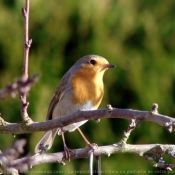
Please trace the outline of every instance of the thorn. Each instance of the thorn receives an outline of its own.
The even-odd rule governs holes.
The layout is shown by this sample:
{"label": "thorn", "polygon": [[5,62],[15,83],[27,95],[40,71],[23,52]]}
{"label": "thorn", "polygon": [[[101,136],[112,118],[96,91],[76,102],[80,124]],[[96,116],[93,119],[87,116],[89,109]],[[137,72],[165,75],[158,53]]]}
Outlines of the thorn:
{"label": "thorn", "polygon": [[140,155],[138,156],[142,156],[141,157],[145,154],[142,152],[138,154]]}
{"label": "thorn", "polygon": [[169,127],[170,125],[167,121],[165,124],[165,127]]}
{"label": "thorn", "polygon": [[114,144],[113,145],[113,146],[118,147],[120,146],[118,145],[120,144],[116,143]]}
{"label": "thorn", "polygon": [[136,120],[135,119],[131,119],[130,121],[129,128],[132,129],[136,127],[136,121],[135,123]]}
{"label": "thorn", "polygon": [[151,113],[158,114],[158,104],[154,103],[153,104],[151,109]]}
{"label": "thorn", "polygon": [[26,48],[30,48],[32,43],[32,39],[29,40],[25,42],[25,46]]}
{"label": "thorn", "polygon": [[61,161],[58,161],[59,164],[63,166],[67,165],[64,163],[66,162]]}
{"label": "thorn", "polygon": [[13,88],[11,89],[16,89],[17,87],[17,83],[15,83],[17,82],[13,83],[11,87]]}
{"label": "thorn", "polygon": [[27,14],[26,9],[24,8],[22,8],[22,16],[26,18]]}
{"label": "thorn", "polygon": [[171,133],[174,129],[174,124],[171,120],[170,122],[166,122],[164,126],[165,126],[165,127],[168,131],[169,132]]}
{"label": "thorn", "polygon": [[113,108],[109,103],[107,106],[107,110],[108,114],[112,112]]}
{"label": "thorn", "polygon": [[110,157],[111,154],[109,153],[107,153],[107,157]]}

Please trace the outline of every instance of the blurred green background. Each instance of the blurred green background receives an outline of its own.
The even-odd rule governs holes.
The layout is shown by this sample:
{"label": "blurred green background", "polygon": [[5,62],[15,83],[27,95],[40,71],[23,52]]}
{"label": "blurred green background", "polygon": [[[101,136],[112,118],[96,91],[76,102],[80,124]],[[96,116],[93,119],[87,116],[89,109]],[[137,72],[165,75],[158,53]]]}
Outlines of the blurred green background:
{"label": "blurred green background", "polygon": [[[94,54],[100,55],[108,59],[110,63],[115,64],[117,68],[107,71],[104,78],[105,86],[105,95],[101,104],[100,108],[105,108],[109,103],[113,106],[119,108],[128,108],[142,110],[150,110],[153,103],[159,103],[159,113],[171,116],[175,116],[175,91],[174,87],[175,83],[175,6],[175,1],[152,0],[103,0],[99,1],[91,0],[54,0],[50,1],[42,0],[34,0],[30,2],[30,37],[33,41],[30,51],[29,72],[30,76],[37,72],[41,75],[37,84],[33,86],[29,94],[28,99],[30,103],[29,110],[29,114],[34,121],[44,121],[46,116],[47,109],[52,96],[55,91],[60,79],[73,63],[78,59],[85,55]],[[17,78],[21,76],[23,55],[23,31],[24,21],[21,15],[21,8],[25,6],[25,0],[0,0],[0,89]],[[122,138],[123,131],[127,129],[128,121],[120,119],[103,119],[99,124],[94,121],[90,121],[81,127],[88,139],[100,145],[106,145],[118,142]],[[112,174],[111,170],[118,170],[117,174],[121,174],[120,171],[127,173],[128,170],[132,171],[128,174],[140,174],[133,171],[145,170],[147,174],[155,174],[159,170],[159,174],[163,174],[161,170],[154,168],[146,161],[136,155],[126,154],[116,154],[109,157],[102,157],[102,170],[106,170],[106,174]],[[150,144],[152,143],[175,144],[174,133],[169,133],[162,127],[154,123],[148,122],[142,122],[139,128],[135,129],[132,133],[128,142],[131,144]],[[73,160],[64,166],[57,164],[48,164],[34,167],[29,174],[42,174],[38,170],[46,170],[61,171],[65,174],[79,174],[74,171],[88,170],[88,159]],[[21,122],[20,109],[20,102],[18,97],[14,98],[9,97],[0,101],[0,111],[5,120],[11,122]],[[43,133],[34,133],[25,135],[19,135],[15,138],[11,135],[0,135],[0,149],[4,150],[9,147],[18,138],[27,138],[28,142],[26,148],[26,153],[33,154],[35,146]],[[79,133],[75,132],[65,134],[67,145],[71,148],[80,148],[86,146]],[[49,152],[58,152],[63,150],[63,145],[60,137],[57,137],[52,148]],[[167,156],[164,157],[167,162],[175,163],[175,161]]]}

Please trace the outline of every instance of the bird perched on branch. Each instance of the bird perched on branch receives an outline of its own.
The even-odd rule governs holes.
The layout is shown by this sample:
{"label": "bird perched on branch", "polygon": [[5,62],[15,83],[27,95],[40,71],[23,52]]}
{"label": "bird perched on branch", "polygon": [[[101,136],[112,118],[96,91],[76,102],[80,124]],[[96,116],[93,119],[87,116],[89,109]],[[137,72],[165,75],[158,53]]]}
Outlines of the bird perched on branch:
{"label": "bird perched on branch", "polygon": [[[102,99],[104,92],[103,76],[105,72],[108,68],[114,68],[115,66],[111,64],[104,58],[100,56],[94,55],[87,55],[78,60],[66,73],[61,80],[55,93],[50,103],[47,115],[47,120],[49,120],[68,115],[75,112],[79,110],[94,110],[98,108]],[[91,145],[82,132],[79,127],[84,124],[87,120],[68,125],[61,128],[57,128],[52,130],[46,131],[41,139],[37,145],[35,149],[35,153],[42,152],[43,148],[50,149],[53,143],[55,137],[57,133],[62,136],[64,147],[65,155],[66,159],[70,159],[70,151],[66,145],[64,136],[64,132],[67,131],[71,132],[77,129],[80,133],[85,141],[87,145]]]}

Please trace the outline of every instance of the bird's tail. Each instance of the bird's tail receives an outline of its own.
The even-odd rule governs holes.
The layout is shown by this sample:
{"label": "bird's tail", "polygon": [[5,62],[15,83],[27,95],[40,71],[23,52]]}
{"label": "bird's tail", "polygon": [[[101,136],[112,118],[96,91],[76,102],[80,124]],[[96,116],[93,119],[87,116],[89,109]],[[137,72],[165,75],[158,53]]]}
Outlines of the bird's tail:
{"label": "bird's tail", "polygon": [[42,151],[44,149],[42,148],[50,149],[53,143],[55,137],[58,132],[59,129],[55,129],[47,131],[46,131],[43,136],[39,142],[36,146],[35,149],[35,153],[38,153]]}

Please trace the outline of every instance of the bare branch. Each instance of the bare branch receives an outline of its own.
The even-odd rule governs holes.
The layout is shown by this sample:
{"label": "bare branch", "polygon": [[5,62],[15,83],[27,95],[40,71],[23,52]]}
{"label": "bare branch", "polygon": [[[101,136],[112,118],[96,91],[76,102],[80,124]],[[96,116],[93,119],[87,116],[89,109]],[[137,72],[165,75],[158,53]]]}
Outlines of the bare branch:
{"label": "bare branch", "polygon": [[56,128],[62,127],[67,125],[85,120],[94,120],[106,118],[121,118],[130,120],[134,119],[137,121],[150,121],[158,124],[164,127],[170,132],[175,131],[175,118],[173,118],[163,115],[156,113],[152,113],[149,111],[142,111],[127,109],[123,109],[113,108],[113,109],[109,114],[108,109],[104,109],[85,111],[78,111],[75,113],[65,116],[56,118],[56,119],[44,121],[45,122],[34,122],[30,123],[26,126],[25,124],[21,123],[10,123],[3,121],[7,124],[5,126],[1,125],[0,126],[0,133],[7,134],[17,134],[30,133],[40,131],[44,131]]}
{"label": "bare branch", "polygon": [[126,132],[124,132],[123,137],[120,142],[122,144],[126,144],[127,141],[132,131],[135,129],[137,125],[135,119],[131,119],[130,122],[129,126]]}
{"label": "bare branch", "polygon": [[[94,150],[94,156],[108,156],[108,158],[111,154],[124,153],[133,153],[144,158],[145,160],[145,156],[146,154],[153,155],[149,157],[151,157],[159,155],[167,154],[171,156],[171,157],[175,157],[169,152],[171,152],[175,153],[175,145],[162,145],[158,144],[140,145],[132,145],[128,144],[121,146],[120,144],[116,143],[116,144],[98,147],[98,149]],[[27,157],[15,160],[11,164],[11,166],[19,171],[24,171],[22,166],[21,168],[21,164],[28,162],[28,169],[29,169],[34,166],[49,163],[60,163],[64,165],[66,163],[62,162],[65,160],[64,153],[65,152],[59,152],[57,153],[39,154],[31,156],[32,157]],[[84,148],[80,149],[76,149],[72,150],[71,155],[71,159],[85,158],[89,158],[90,154],[90,149],[88,148]],[[175,165],[170,164],[166,164],[167,168],[168,166],[172,167]],[[157,168],[160,163],[160,161],[157,162]]]}

